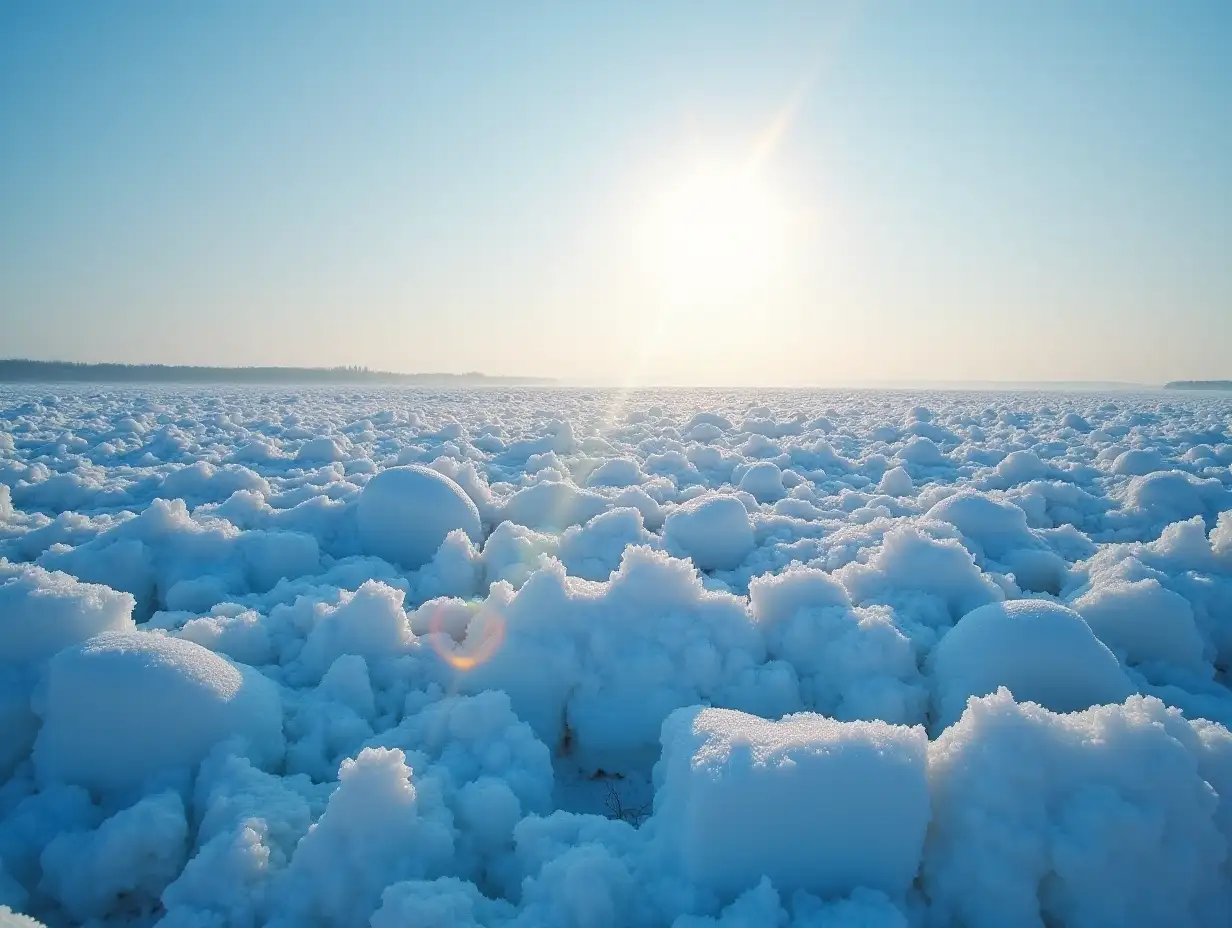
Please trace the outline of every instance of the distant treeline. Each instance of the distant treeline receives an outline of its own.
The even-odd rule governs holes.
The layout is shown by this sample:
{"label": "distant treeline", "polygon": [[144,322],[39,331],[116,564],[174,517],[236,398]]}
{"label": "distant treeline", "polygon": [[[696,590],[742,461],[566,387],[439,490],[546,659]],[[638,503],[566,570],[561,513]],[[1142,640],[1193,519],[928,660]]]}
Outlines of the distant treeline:
{"label": "distant treeline", "polygon": [[1204,390],[1232,390],[1232,381],[1228,380],[1214,380],[1212,381],[1178,381],[1170,382],[1165,384],[1165,389]]}
{"label": "distant treeline", "polygon": [[354,366],[322,368],[272,367],[222,367],[159,365],[140,365],[8,359],[0,361],[0,382],[20,383],[192,383],[245,384],[269,383],[322,384],[413,384],[454,386],[487,384],[498,385],[539,385],[553,383],[550,379],[541,378],[490,376],[476,372],[460,374],[442,373],[407,374],[372,370],[366,367]]}

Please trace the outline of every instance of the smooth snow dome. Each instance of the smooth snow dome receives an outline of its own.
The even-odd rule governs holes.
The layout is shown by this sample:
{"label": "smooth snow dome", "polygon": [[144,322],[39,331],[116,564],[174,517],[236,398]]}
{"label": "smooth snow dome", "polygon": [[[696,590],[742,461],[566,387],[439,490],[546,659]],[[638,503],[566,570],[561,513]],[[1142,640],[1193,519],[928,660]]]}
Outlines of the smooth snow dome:
{"label": "smooth snow dome", "polygon": [[1168,463],[1161,453],[1155,450],[1133,449],[1122,452],[1114,461],[1112,465],[1112,473],[1120,475],[1138,476],[1168,469]]}
{"label": "smooth snow dome", "polygon": [[1091,925],[1227,927],[1232,886],[1232,407],[1224,394],[960,391],[487,389],[84,386],[57,388],[0,387],[0,918],[57,925],[384,928],[405,924],[526,928],[566,925],[693,928],[877,925],[899,928]]}
{"label": "smooth snow dome", "polygon": [[338,440],[329,436],[321,436],[307,441],[299,449],[296,455],[296,460],[300,462],[318,463],[340,461],[344,459],[345,453]]}
{"label": "smooth snow dome", "polygon": [[933,440],[927,437],[916,437],[907,442],[899,452],[899,457],[903,460],[913,464],[928,466],[939,466],[946,462],[945,456]]}
{"label": "smooth snow dome", "polygon": [[[1182,471],[1170,470],[1153,472],[1147,475],[1134,477],[1129,483],[1128,500],[1132,506],[1147,513],[1153,518],[1165,524],[1207,513],[1210,508],[1227,508],[1232,502],[1229,498],[1229,490],[1215,482],[1205,483]],[[1214,506],[1208,505],[1208,498],[1213,502]]]}
{"label": "smooth snow dome", "polygon": [[664,537],[670,549],[681,556],[690,558],[699,570],[714,570],[733,569],[739,565],[754,547],[754,535],[748,512],[743,503],[731,495],[710,495],[688,502],[671,513],[666,520]]}
{"label": "smooth snow dome", "polygon": [[1043,600],[1017,600],[984,605],[967,614],[944,636],[932,654],[935,718],[940,729],[957,720],[971,696],[982,696],[1007,686],[1017,700],[1034,702],[1058,712],[1069,712],[1097,705],[1120,702],[1135,690],[1112,652],[1095,635],[1079,614],[1061,605]]}
{"label": "smooth snow dome", "polygon": [[751,494],[759,503],[771,502],[784,496],[783,476],[779,467],[772,462],[761,461],[752,465],[745,473],[740,482],[739,488]]}
{"label": "smooth snow dome", "polygon": [[613,458],[604,462],[591,472],[587,479],[587,484],[593,486],[602,486],[625,487],[641,483],[644,477],[636,461],[628,458]]}
{"label": "smooth snow dome", "polygon": [[417,569],[432,559],[450,531],[461,528],[473,542],[482,540],[482,527],[478,511],[474,503],[456,483],[441,473],[419,464],[385,469],[369,481],[360,496],[357,512],[360,537],[365,551],[409,570]]}
{"label": "smooth snow dome", "polygon": [[132,788],[152,777],[199,763],[213,746],[227,738],[239,737],[245,751],[266,763],[277,762],[283,751],[280,699],[275,686],[256,672],[238,667],[197,644],[144,631],[106,633],[60,653],[50,662],[40,730],[32,757],[43,781],[61,781],[98,789]]}
{"label": "smooth snow dome", "polygon": [[1009,485],[1016,485],[1043,477],[1047,472],[1047,467],[1035,452],[1028,450],[1015,450],[1006,455],[996,467],[997,474]]}
{"label": "smooth snow dome", "polygon": [[1015,505],[974,492],[960,492],[941,501],[928,511],[927,518],[951,523],[968,539],[977,544],[984,554],[997,559],[1011,551],[1033,546],[1034,540],[1030,533],[1025,513]]}
{"label": "smooth snow dome", "polygon": [[663,726],[663,757],[657,770],[656,823],[690,878],[730,901],[766,876],[783,892],[802,890],[821,895],[842,895],[862,886],[894,894],[903,893],[915,877],[930,813],[926,771],[927,738],[922,730],[871,722],[842,723],[808,712],[773,722],[727,709],[682,709],[669,716]]}

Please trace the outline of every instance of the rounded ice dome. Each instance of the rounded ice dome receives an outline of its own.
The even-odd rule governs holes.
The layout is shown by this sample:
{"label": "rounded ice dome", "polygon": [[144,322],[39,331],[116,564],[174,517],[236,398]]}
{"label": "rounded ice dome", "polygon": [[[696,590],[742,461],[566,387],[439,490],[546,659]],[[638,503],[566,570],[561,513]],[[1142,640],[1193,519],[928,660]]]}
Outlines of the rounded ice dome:
{"label": "rounded ice dome", "polygon": [[196,643],[144,631],[108,632],[61,651],[50,662],[40,709],[44,721],[33,751],[36,770],[43,781],[62,781],[100,790],[133,788],[170,771],[190,769],[204,759],[214,745],[238,735],[246,753],[263,766],[278,763],[284,750],[281,700],[275,684],[251,668],[236,665]]}
{"label": "rounded ice dome", "polygon": [[431,561],[448,534],[455,529],[462,529],[476,544],[482,540],[482,527],[477,507],[456,482],[443,474],[421,465],[408,465],[383,470],[367,483],[360,496],[357,512],[360,541],[364,551],[408,570],[414,570]]}
{"label": "rounded ice dome", "polygon": [[739,487],[749,493],[760,503],[772,502],[782,498],[785,494],[781,470],[775,463],[768,461],[760,461],[750,466],[741,479]]}
{"label": "rounded ice dome", "polygon": [[1018,485],[1034,480],[1043,478],[1048,473],[1048,468],[1035,452],[1028,449],[1013,451],[1006,455],[995,469],[999,477],[1010,485]]}
{"label": "rounded ice dome", "polygon": [[671,554],[690,558],[699,570],[735,569],[753,549],[755,541],[749,514],[743,503],[733,496],[715,494],[700,497],[682,505],[670,514],[665,523],[664,536]]}
{"label": "rounded ice dome", "polygon": [[1047,600],[1027,599],[985,604],[969,612],[941,639],[931,656],[935,724],[939,730],[959,720],[970,696],[984,696],[1006,686],[1019,702],[1030,701],[1056,712],[1072,712],[1103,704],[1119,703],[1136,691],[1113,653],[1098,639],[1081,615],[1069,608]]}
{"label": "rounded ice dome", "polygon": [[1112,473],[1116,475],[1131,476],[1140,476],[1169,469],[1169,463],[1159,451],[1151,449],[1130,449],[1119,454],[1112,464]]}
{"label": "rounded ice dome", "polygon": [[1024,510],[1009,502],[993,498],[978,492],[964,490],[947,497],[934,505],[926,514],[926,518],[946,522],[956,527],[966,539],[979,545],[983,553],[997,559],[1010,551],[1030,547],[1036,542],[1030,531]]}

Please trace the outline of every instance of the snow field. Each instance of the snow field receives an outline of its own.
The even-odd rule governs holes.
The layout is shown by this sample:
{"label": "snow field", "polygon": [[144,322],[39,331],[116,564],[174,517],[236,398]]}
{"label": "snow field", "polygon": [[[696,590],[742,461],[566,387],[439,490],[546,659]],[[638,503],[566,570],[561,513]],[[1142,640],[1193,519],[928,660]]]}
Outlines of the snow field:
{"label": "snow field", "polygon": [[0,393],[0,925],[323,926],[847,926],[1225,925],[1232,903],[1232,406],[1218,396],[1187,395],[498,390],[446,391],[92,390]]}

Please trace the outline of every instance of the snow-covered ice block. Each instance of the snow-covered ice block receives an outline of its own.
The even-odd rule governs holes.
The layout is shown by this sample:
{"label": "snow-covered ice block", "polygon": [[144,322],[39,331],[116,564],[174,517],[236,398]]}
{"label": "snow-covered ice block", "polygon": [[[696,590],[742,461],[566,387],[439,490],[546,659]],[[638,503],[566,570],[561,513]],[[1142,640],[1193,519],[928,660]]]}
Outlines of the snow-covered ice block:
{"label": "snow-covered ice block", "polygon": [[931,655],[935,723],[941,729],[960,718],[969,697],[986,695],[1005,685],[1019,701],[1031,701],[1058,712],[1076,711],[1095,705],[1121,702],[1135,690],[1115,656],[1096,636],[1078,613],[1055,602],[1040,600],[1017,600],[983,605],[964,616],[942,639]]}
{"label": "snow-covered ice block", "polygon": [[36,565],[12,565],[0,564],[0,662],[42,661],[65,647],[105,631],[132,629],[134,600],[131,594],[118,592],[106,586],[80,582],[71,575],[58,571],[48,571]]}
{"label": "snow-covered ice block", "polygon": [[135,602],[133,596],[102,585],[81,582],[69,574],[32,565],[11,565],[0,559],[0,733],[0,781],[6,778],[31,749],[38,729],[38,719],[29,706],[32,692],[43,663],[59,650],[105,631],[135,629],[132,614]]}
{"label": "snow-covered ice block", "polygon": [[325,812],[297,846],[275,904],[280,913],[275,925],[365,925],[381,903],[382,891],[403,880],[419,880],[440,874],[452,857],[454,850],[454,826],[437,787],[415,782],[401,749],[367,748],[341,764],[338,788],[331,794]]}
{"label": "snow-covered ice block", "polygon": [[748,511],[735,496],[712,494],[700,497],[677,508],[667,518],[664,533],[664,537],[670,551],[678,556],[691,558],[695,566],[701,570],[732,569],[738,566],[754,548],[754,534]]}
{"label": "snow-covered ice block", "polygon": [[751,494],[760,503],[772,502],[783,497],[785,493],[782,472],[777,465],[769,461],[760,461],[751,465],[740,480],[739,488]]}
{"label": "snow-covered ice block", "polygon": [[136,911],[153,909],[162,891],[185,866],[189,829],[183,800],[175,791],[166,791],[145,797],[106,820],[97,829],[88,832],[64,831],[54,838],[41,856],[43,875],[41,888],[55,898],[78,923],[121,913],[125,909]]}
{"label": "snow-covered ice block", "polygon": [[274,683],[250,668],[238,666],[194,643],[143,631],[106,633],[60,652],[50,661],[41,710],[44,720],[34,748],[34,763],[42,781],[64,781],[96,789],[122,789],[135,787],[166,772],[191,767],[200,762],[215,744],[238,735],[248,755],[264,765],[280,760],[284,747],[280,696]]}
{"label": "snow-covered ice block", "polygon": [[1008,552],[1033,546],[1036,542],[1030,532],[1025,514],[1022,509],[1010,503],[995,499],[978,492],[961,491],[935,504],[925,517],[953,524],[965,538],[979,546],[982,554],[998,559]]}
{"label": "snow-covered ice block", "polygon": [[663,755],[655,770],[655,829],[688,879],[728,900],[757,885],[764,874],[784,893],[799,889],[823,896],[841,895],[861,886],[897,895],[906,891],[916,874],[931,809],[926,776],[927,739],[924,730],[875,722],[842,722],[809,712],[792,715],[775,722],[732,710],[694,707],[675,711],[663,722]]}
{"label": "snow-covered ice block", "polygon": [[360,496],[357,511],[359,535],[364,551],[409,570],[417,569],[431,560],[451,530],[462,529],[473,542],[481,542],[483,535],[479,512],[475,504],[457,484],[446,476],[421,464],[385,469],[369,481]]}
{"label": "snow-covered ice block", "polygon": [[1202,720],[1190,721],[1155,698],[1135,696],[1125,702],[1062,715],[1019,701],[1005,691],[972,701],[964,716],[928,747],[934,816],[926,844],[923,882],[933,910],[930,924],[993,928],[1039,928],[1044,925],[1085,926],[1226,926],[1232,907],[1232,888],[1226,863],[1232,820],[1232,737],[1224,727]]}
{"label": "snow-covered ice block", "polygon": [[1204,666],[1204,645],[1189,601],[1179,594],[1162,586],[1157,579],[1150,578],[1132,582],[1121,580],[1098,584],[1074,600],[1073,606],[1103,642],[1122,655],[1129,664],[1159,663],[1201,671]]}

